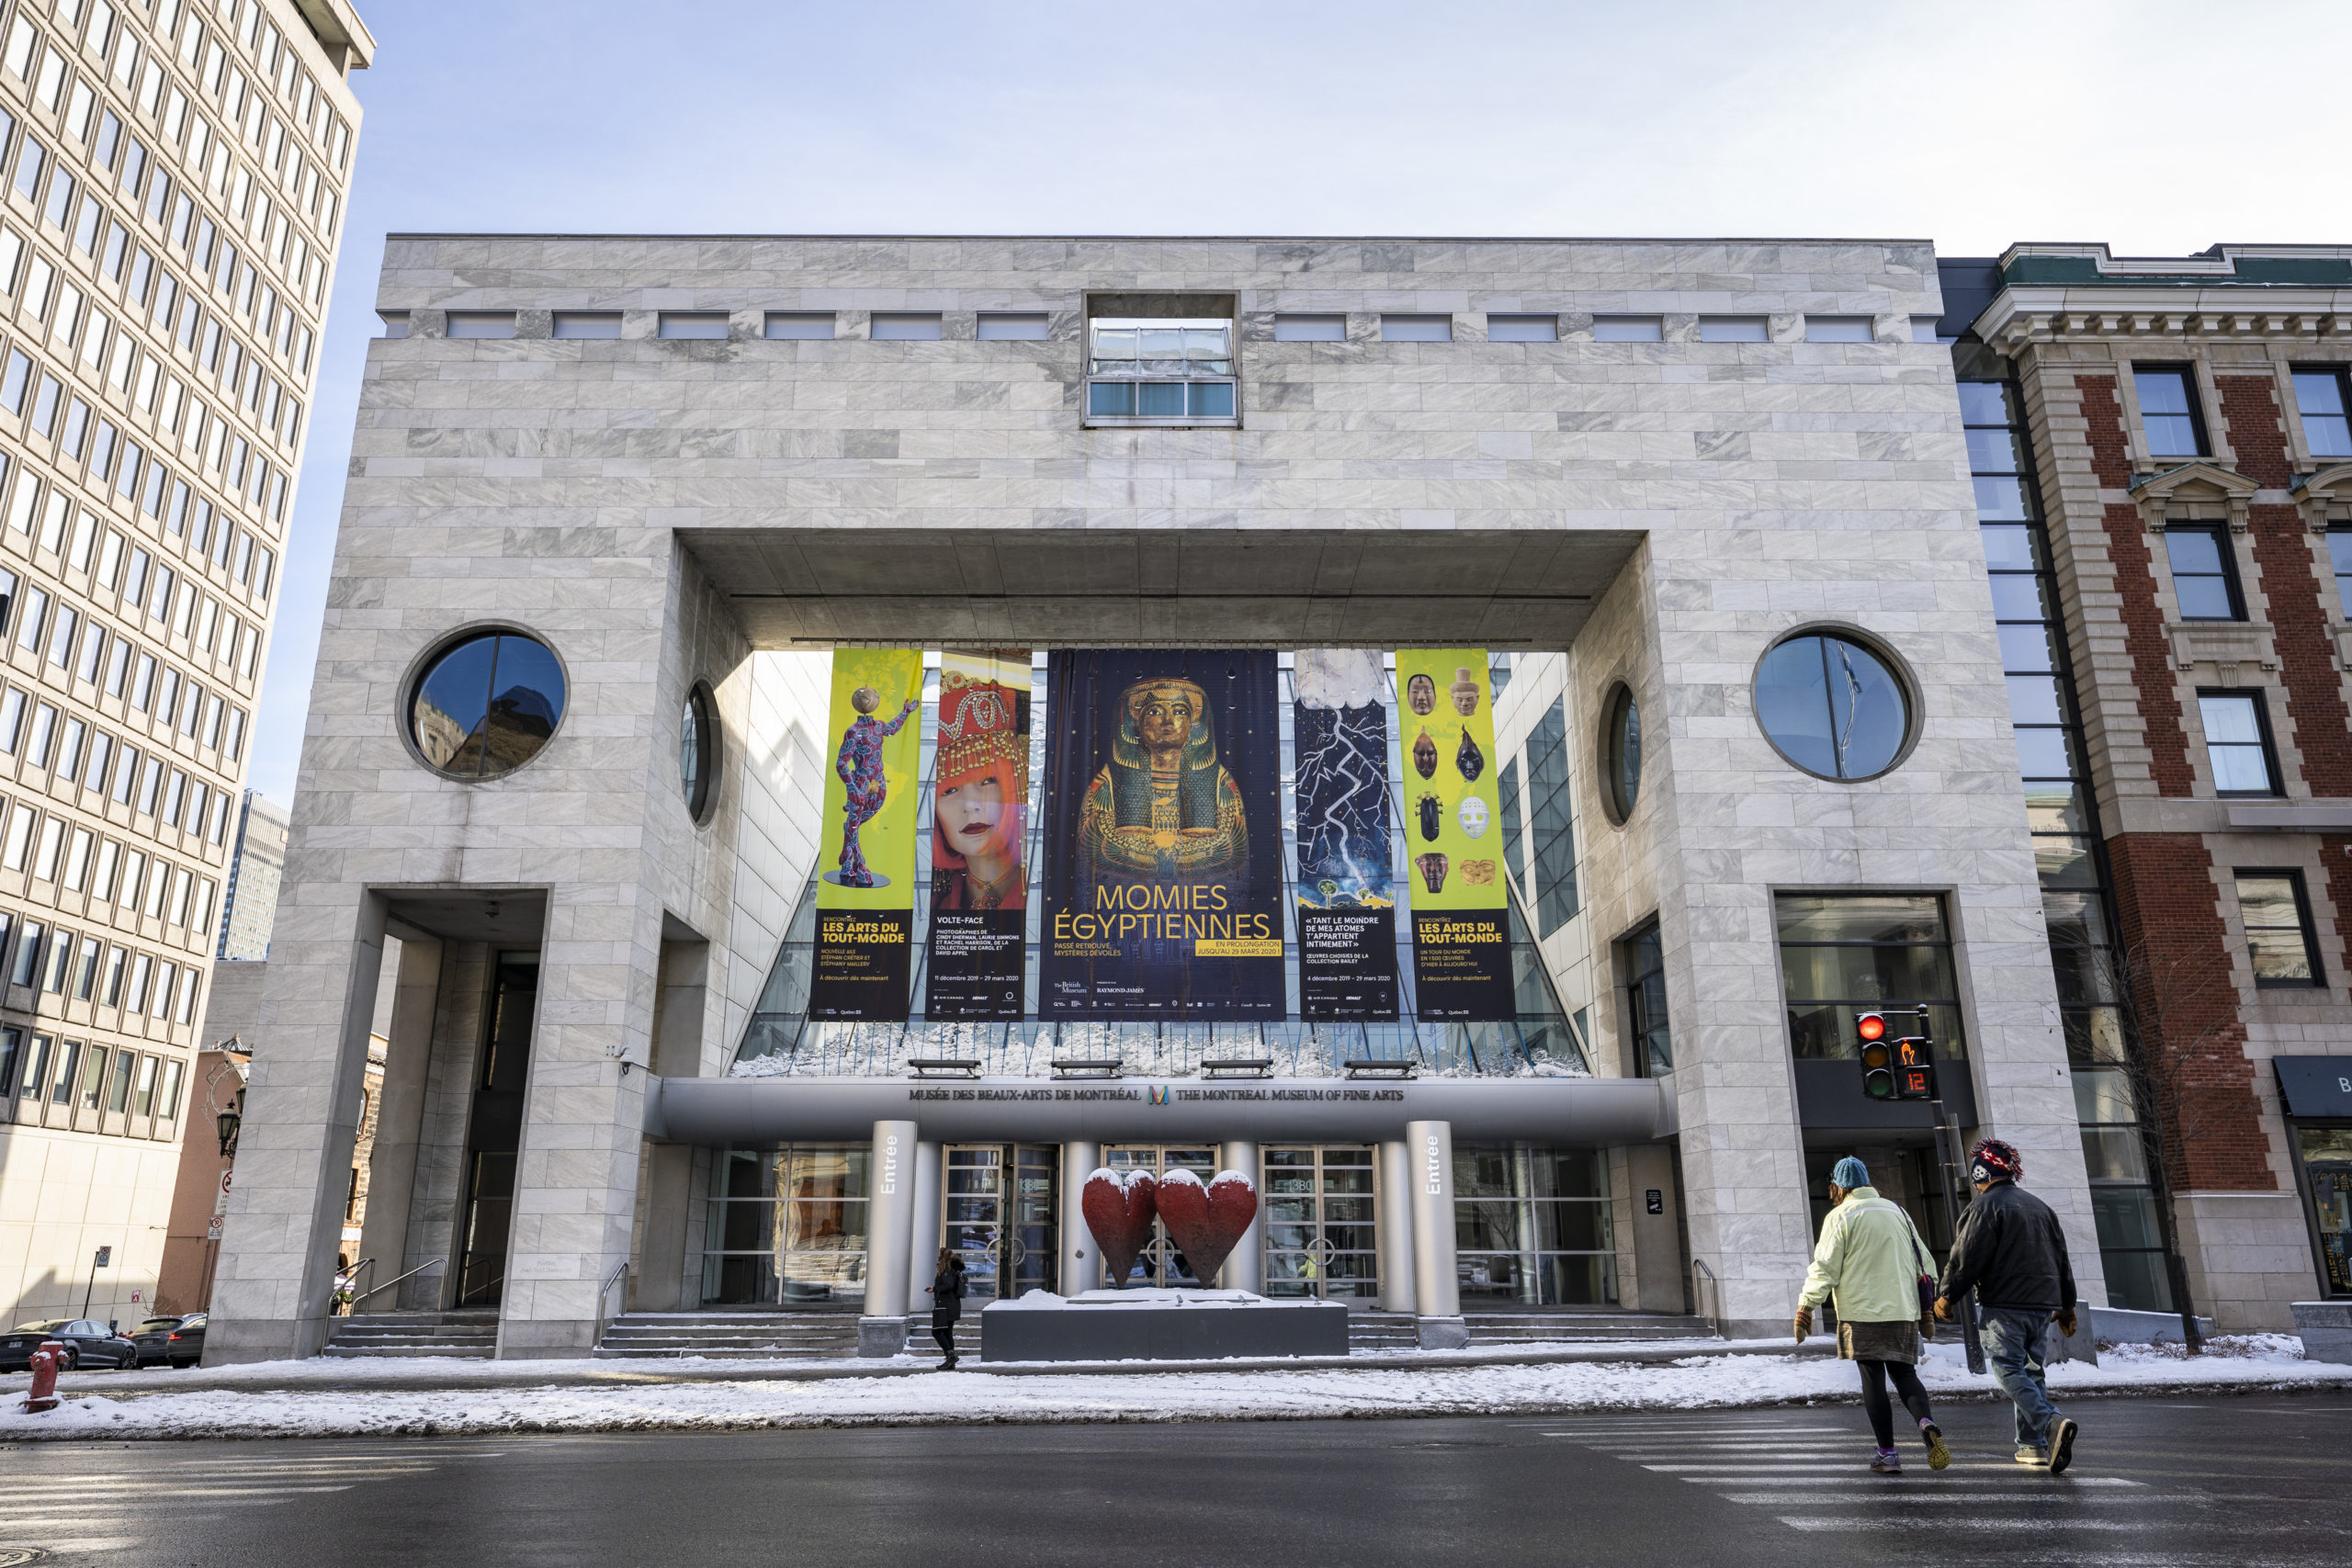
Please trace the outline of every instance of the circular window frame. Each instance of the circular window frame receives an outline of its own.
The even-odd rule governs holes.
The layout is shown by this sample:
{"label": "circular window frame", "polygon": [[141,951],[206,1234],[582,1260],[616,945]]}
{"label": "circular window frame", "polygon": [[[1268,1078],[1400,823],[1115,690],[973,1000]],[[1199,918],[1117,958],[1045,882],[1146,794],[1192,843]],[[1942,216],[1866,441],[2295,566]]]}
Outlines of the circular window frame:
{"label": "circular window frame", "polygon": [[[431,775],[453,784],[485,786],[505,784],[537,766],[561,739],[570,713],[576,682],[566,660],[552,639],[537,629],[519,622],[491,620],[475,622],[435,638],[410,663],[401,679],[396,719],[396,731],[413,761]],[[510,769],[492,775],[452,773],[432,762],[416,741],[414,706],[421,685],[437,663],[458,647],[485,636],[514,636],[528,638],[553,657],[565,682],[565,702],[548,739],[532,756]]]}
{"label": "circular window frame", "polygon": [[1600,705],[1602,720],[1597,730],[1596,770],[1603,815],[1612,827],[1625,827],[1639,806],[1640,784],[1637,774],[1634,801],[1628,804],[1620,799],[1614,755],[1621,707],[1629,706],[1638,714],[1639,699],[1629,681],[1620,678],[1612,680],[1605,690]]}
{"label": "circular window frame", "polygon": [[[1783,630],[1761,649],[1752,664],[1748,686],[1751,723],[1781,761],[1811,779],[1839,785],[1865,784],[1882,779],[1903,767],[1918,746],[1924,726],[1924,700],[1920,683],[1908,661],[1882,637],[1849,623],[1825,621],[1807,623]],[[1820,773],[1790,757],[1763,724],[1755,696],[1764,661],[1785,644],[1806,637],[1830,637],[1860,646],[1880,660],[1893,674],[1905,702],[1905,733],[1889,762],[1882,769],[1867,774],[1842,777]]]}
{"label": "circular window frame", "polygon": [[697,720],[698,759],[698,798],[684,794],[684,778],[681,778],[682,802],[697,829],[707,827],[716,817],[721,793],[721,761],[723,758],[725,732],[713,689],[707,680],[698,678],[692,682],[680,710],[681,722],[689,709],[695,712]]}

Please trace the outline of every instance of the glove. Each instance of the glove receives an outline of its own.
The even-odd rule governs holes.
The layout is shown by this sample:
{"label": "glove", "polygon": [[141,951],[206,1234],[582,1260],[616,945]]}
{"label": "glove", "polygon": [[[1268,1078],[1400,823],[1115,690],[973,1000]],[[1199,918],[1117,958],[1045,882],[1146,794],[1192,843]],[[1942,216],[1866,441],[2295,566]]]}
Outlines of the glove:
{"label": "glove", "polygon": [[1801,1340],[1812,1333],[1813,1316],[1811,1309],[1800,1309],[1795,1314],[1793,1320],[1794,1337]]}
{"label": "glove", "polygon": [[1950,1302],[1946,1299],[1939,1296],[1934,1303],[1934,1314],[1937,1318],[1950,1322],[1953,1318]]}
{"label": "glove", "polygon": [[2077,1333],[2077,1314],[2074,1309],[2065,1309],[2056,1314],[2056,1323],[2064,1334],[2070,1338]]}

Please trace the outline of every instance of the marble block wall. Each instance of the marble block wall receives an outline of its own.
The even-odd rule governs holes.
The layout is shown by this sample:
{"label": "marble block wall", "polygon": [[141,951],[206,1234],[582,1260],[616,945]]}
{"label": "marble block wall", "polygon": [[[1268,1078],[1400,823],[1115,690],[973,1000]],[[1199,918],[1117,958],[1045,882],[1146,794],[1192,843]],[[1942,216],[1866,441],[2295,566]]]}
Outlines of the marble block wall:
{"label": "marble block wall", "polygon": [[[926,528],[1069,546],[1091,532],[1296,531],[1531,532],[1592,543],[1591,618],[1549,678],[1568,696],[1587,910],[1547,946],[1605,1047],[1616,1038],[1610,943],[1655,911],[1666,936],[1691,1246],[1723,1279],[1736,1325],[1777,1325],[1792,1304],[1809,1237],[1770,910],[1774,887],[1929,887],[1952,896],[1987,1120],[2027,1150],[2086,1257],[2096,1254],[1947,353],[1910,329],[1940,309],[1933,255],[1925,243],[403,237],[389,241],[379,302],[409,333],[371,346],[313,697],[269,994],[272,1061],[257,1067],[249,1117],[270,1157],[232,1213],[221,1274],[222,1342],[237,1356],[313,1348],[321,1280],[310,1235],[344,1097],[349,998],[369,898],[507,886],[546,899],[545,963],[501,1354],[576,1351],[593,1330],[599,1280],[630,1254],[641,1100],[662,942],[682,927],[712,944],[702,1070],[722,1071],[810,863],[824,765],[824,652],[761,643],[755,588],[682,545],[762,533]],[[1862,626],[1906,661],[1925,701],[1920,744],[1903,768],[1863,785],[1824,785],[1781,762],[1747,712],[1753,663],[1778,635],[1826,620]],[[1236,429],[1090,430],[1081,416],[1085,298],[1092,291],[1230,294],[1238,318],[1243,420]],[[503,781],[458,784],[414,762],[397,711],[415,664],[453,632],[495,623],[532,631],[566,661],[572,705],[547,752]],[[1640,807],[1620,829],[1597,806],[1585,720],[1620,677],[1639,694],[1654,740]],[[688,820],[676,785],[677,715],[695,679],[711,682],[728,728],[724,788],[708,822]],[[938,311],[939,341],[876,341],[870,318],[880,310]],[[833,341],[765,340],[766,310],[831,312]],[[1551,315],[1558,342],[1487,342],[1488,312]],[[1447,316],[1453,343],[1383,342],[1385,311]],[[1046,340],[981,341],[980,311],[1044,311]],[[1345,314],[1342,342],[1276,341],[1286,311]],[[723,313],[725,341],[663,340],[661,312]],[[1805,343],[1807,314],[1870,318],[1873,342]],[[554,311],[617,312],[618,338],[554,338]],[[1653,314],[1661,342],[1596,342],[1595,315]],[[1763,316],[1768,342],[1702,343],[1702,316]],[[512,339],[448,336],[451,310],[512,313]],[[910,615],[892,637],[937,646],[940,627]]]}

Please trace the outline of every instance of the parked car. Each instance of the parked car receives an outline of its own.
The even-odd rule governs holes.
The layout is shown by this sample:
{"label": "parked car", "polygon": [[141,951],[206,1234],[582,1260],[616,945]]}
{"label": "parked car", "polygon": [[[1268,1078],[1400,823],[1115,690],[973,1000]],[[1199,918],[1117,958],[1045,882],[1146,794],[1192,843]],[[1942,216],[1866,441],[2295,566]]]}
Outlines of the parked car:
{"label": "parked car", "polygon": [[107,1325],[90,1319],[34,1321],[21,1324],[0,1339],[0,1371],[23,1371],[29,1368],[31,1356],[45,1340],[56,1339],[65,1347],[61,1371],[95,1367],[124,1368],[137,1365],[138,1350],[131,1339],[112,1330]]}
{"label": "parked car", "polygon": [[163,1364],[180,1369],[197,1364],[201,1359],[207,1314],[168,1314],[149,1318],[132,1328],[130,1336],[136,1348],[136,1364],[141,1367]]}

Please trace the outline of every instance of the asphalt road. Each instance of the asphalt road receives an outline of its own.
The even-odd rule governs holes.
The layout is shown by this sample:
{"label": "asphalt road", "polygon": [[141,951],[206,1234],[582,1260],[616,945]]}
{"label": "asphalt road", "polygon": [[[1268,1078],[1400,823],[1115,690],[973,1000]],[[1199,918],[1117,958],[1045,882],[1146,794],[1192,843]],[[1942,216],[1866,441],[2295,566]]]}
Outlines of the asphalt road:
{"label": "asphalt road", "polygon": [[1867,1427],[1853,1406],[1663,1415],[1149,1426],[978,1427],[447,1439],[14,1445],[0,1450],[0,1566],[17,1561],[180,1568],[707,1564],[1159,1564],[1580,1562],[1951,1568],[1955,1564],[2341,1568],[2352,1553],[2352,1394],[2074,1403],[2083,1431],[2075,1471],[2057,1479],[2013,1464],[2007,1406],[1960,1404],[1942,1412],[1956,1463],[1936,1476],[1912,1446],[1902,1480],[1869,1476]]}

